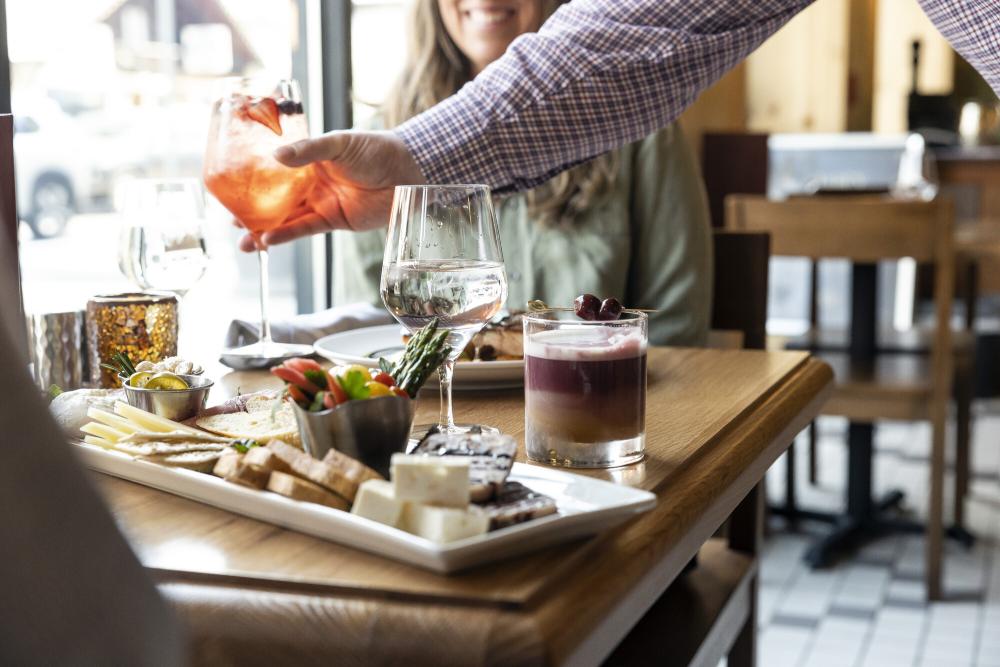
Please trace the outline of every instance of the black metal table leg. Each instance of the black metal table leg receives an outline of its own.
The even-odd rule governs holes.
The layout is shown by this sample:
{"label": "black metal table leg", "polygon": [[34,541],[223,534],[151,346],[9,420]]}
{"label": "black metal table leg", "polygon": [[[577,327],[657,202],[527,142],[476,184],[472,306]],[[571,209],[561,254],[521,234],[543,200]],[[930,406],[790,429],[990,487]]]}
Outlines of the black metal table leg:
{"label": "black metal table leg", "polygon": [[[926,529],[922,523],[902,518],[885,517],[885,512],[899,506],[904,496],[900,490],[892,490],[879,499],[873,499],[873,424],[851,422],[848,431],[847,509],[844,515],[787,508],[774,508],[771,512],[786,516],[792,523],[797,519],[811,519],[834,523],[834,528],[810,547],[805,554],[805,560],[814,567],[830,566],[839,555],[857,548],[866,542],[894,532],[919,533]],[[856,369],[871,371],[877,351],[877,265],[860,263],[854,265],[852,273],[852,306],[850,352],[851,364]],[[973,536],[959,526],[951,526],[946,533],[967,546],[972,544]]]}

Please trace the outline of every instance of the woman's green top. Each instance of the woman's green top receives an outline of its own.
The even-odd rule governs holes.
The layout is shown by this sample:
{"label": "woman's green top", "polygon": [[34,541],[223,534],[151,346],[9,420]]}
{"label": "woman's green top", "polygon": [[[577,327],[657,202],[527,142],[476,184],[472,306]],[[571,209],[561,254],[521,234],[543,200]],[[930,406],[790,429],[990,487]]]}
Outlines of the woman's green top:
{"label": "woman's green top", "polygon": [[[530,219],[524,194],[501,198],[497,210],[502,246],[509,286],[507,308],[523,310],[528,300],[540,299],[551,305],[570,306],[577,295],[590,292],[601,298],[616,296],[626,307],[655,309],[649,316],[649,339],[651,344],[702,345],[709,327],[712,287],[712,240],[705,194],[694,156],[676,123],[620,150],[619,172],[611,188],[587,212],[568,221],[547,225],[539,224]],[[341,231],[334,233],[333,305],[361,302],[380,304],[379,285],[386,233],[384,229],[360,233]]]}

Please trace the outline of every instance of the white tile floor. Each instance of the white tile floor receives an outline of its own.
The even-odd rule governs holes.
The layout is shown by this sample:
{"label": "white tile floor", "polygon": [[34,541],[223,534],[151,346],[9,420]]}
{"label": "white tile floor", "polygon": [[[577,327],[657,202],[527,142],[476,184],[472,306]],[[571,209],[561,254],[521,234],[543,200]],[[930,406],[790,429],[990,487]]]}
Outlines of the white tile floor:
{"label": "white tile floor", "polygon": [[[831,569],[812,571],[802,561],[803,550],[827,527],[806,524],[797,532],[788,532],[779,520],[773,520],[762,560],[759,603],[759,664],[765,667],[935,667],[1000,667],[1000,403],[977,405],[973,447],[974,476],[967,506],[967,526],[979,539],[970,551],[949,540],[946,550],[945,585],[949,601],[926,604],[923,579],[923,538],[918,535],[891,535],[866,546]],[[875,485],[877,492],[897,488],[906,492],[904,509],[919,517],[925,513],[929,428],[926,424],[880,423],[876,433]],[[798,441],[798,495],[800,506],[832,510],[842,507],[846,458],[845,421],[827,417],[820,422],[820,484],[814,488],[807,484],[805,438]],[[784,460],[769,472],[768,491],[773,503],[784,498]],[[951,504],[950,477],[947,503]]]}

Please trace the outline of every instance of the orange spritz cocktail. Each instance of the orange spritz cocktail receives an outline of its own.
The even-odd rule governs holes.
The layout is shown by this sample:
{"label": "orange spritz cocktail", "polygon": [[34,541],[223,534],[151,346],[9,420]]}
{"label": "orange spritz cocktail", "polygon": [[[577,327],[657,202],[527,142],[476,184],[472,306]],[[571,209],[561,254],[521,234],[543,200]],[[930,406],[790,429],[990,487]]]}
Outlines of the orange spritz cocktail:
{"label": "orange spritz cocktail", "polygon": [[316,180],[312,168],[289,168],[274,160],[273,152],[278,146],[307,138],[308,129],[301,102],[293,97],[273,96],[254,96],[233,92],[214,104],[204,167],[204,179],[207,188],[251,234],[258,235],[277,227],[301,204]]}
{"label": "orange spritz cocktail", "polygon": [[280,344],[272,342],[267,310],[268,279],[267,272],[267,250],[259,241],[262,234],[279,226],[304,202],[317,179],[313,167],[288,168],[272,157],[276,148],[308,137],[308,128],[297,83],[292,80],[272,82],[250,79],[225,80],[221,97],[213,106],[203,173],[206,187],[216,198],[257,241],[261,278],[260,303],[262,309],[259,343],[223,352],[223,358],[236,359],[239,367],[265,366],[283,358],[312,353],[309,346]]}

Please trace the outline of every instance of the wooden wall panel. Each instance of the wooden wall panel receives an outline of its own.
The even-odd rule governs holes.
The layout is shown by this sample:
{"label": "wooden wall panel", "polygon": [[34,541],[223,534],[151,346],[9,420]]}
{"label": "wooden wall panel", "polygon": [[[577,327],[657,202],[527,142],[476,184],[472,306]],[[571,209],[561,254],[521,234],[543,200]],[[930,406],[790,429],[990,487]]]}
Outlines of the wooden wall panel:
{"label": "wooden wall panel", "polygon": [[848,18],[849,0],[818,0],[762,45],[747,61],[747,88],[748,130],[761,133],[796,132],[838,132],[846,130]]}
{"label": "wooden wall panel", "polygon": [[916,0],[878,0],[876,11],[874,120],[873,128],[876,132],[889,133],[905,132],[907,128],[906,113],[908,96],[911,90],[911,44],[914,39],[922,41],[920,74],[918,84],[922,94],[946,94],[952,90],[955,53],[923,12]]}

